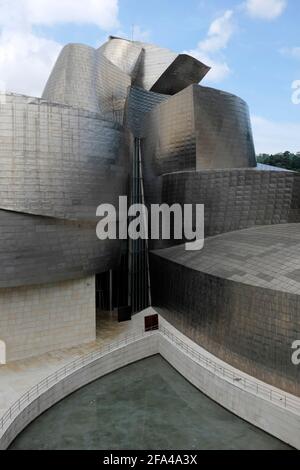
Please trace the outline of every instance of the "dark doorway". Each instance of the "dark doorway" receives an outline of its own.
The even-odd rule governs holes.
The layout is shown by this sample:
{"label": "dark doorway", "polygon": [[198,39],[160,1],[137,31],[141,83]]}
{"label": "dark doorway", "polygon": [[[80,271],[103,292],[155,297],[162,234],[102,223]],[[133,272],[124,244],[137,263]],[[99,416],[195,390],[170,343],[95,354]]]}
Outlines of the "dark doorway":
{"label": "dark doorway", "polygon": [[96,275],[96,306],[97,312],[102,311],[111,311],[113,307],[111,299],[111,273],[109,272]]}

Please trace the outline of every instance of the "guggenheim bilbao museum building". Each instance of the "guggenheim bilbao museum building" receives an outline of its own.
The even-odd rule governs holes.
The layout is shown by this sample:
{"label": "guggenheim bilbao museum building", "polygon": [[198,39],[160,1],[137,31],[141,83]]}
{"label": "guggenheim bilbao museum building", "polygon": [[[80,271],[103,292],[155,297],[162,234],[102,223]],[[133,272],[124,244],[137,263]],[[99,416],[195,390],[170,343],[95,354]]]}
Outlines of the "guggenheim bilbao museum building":
{"label": "guggenheim bilbao museum building", "polygon": [[[0,99],[0,326],[1,362],[5,363],[93,341],[96,333],[96,309],[119,311],[119,320],[126,319],[150,305],[176,329],[220,359],[255,378],[295,396],[300,396],[300,369],[291,361],[293,341],[300,340],[300,174],[257,164],[247,104],[237,96],[199,84],[210,68],[188,55],[180,54],[149,44],[111,37],[98,49],[79,44],[68,44],[61,52],[40,98],[7,93]],[[205,204],[205,244],[203,250],[191,252],[184,250],[184,240],[151,241],[98,240],[96,208],[101,204],[118,205],[119,196],[127,196],[130,202],[152,204]]]}

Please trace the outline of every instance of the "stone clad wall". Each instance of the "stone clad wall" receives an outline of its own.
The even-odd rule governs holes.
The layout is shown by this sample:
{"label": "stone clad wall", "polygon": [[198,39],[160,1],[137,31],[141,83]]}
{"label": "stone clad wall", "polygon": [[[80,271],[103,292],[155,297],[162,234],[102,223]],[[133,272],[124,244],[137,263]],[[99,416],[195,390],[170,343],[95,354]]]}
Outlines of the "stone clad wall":
{"label": "stone clad wall", "polygon": [[95,340],[95,277],[91,276],[77,281],[69,281],[52,284],[14,288],[0,289],[0,339],[6,343],[6,361],[8,362],[42,354],[49,351],[70,347]]}

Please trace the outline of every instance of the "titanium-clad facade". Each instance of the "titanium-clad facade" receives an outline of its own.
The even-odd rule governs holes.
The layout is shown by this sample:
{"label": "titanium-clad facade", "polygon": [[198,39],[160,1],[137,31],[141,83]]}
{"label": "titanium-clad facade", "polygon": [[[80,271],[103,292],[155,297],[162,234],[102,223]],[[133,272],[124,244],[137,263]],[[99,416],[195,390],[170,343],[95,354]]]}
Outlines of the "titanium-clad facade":
{"label": "titanium-clad facade", "polygon": [[193,85],[158,105],[146,116],[144,124],[145,148],[145,160],[152,161],[157,175],[186,170],[197,170],[257,167],[248,107],[244,101],[233,95],[209,88]]}
{"label": "titanium-clad facade", "polygon": [[[148,114],[161,103],[169,98],[169,96],[163,94],[151,92],[138,87],[131,87],[128,95],[126,108],[125,121],[126,126],[135,137],[143,138],[144,134],[144,122]],[[146,163],[144,160],[144,164]]]}
{"label": "titanium-clad facade", "polygon": [[75,279],[112,269],[118,265],[120,254],[120,247],[117,241],[100,242],[96,236],[96,209],[102,202],[117,205],[119,194],[127,194],[128,176],[125,136],[123,128],[115,122],[103,120],[99,114],[78,108],[20,95],[8,94],[2,101],[0,109],[0,161],[1,165],[0,184],[0,260],[1,266],[0,287],[13,287]]}
{"label": "titanium-clad facade", "polygon": [[127,169],[125,136],[123,128],[116,123],[104,120],[97,114],[78,108],[50,103],[40,99],[10,94],[5,96],[5,102],[0,105],[0,161],[1,165],[0,184],[1,199],[0,204],[1,209],[31,214],[75,220],[95,220],[97,206],[102,203],[117,203],[119,194],[126,194],[127,186]]}
{"label": "titanium-clad facade", "polygon": [[[296,222],[300,223],[300,174],[267,166],[259,165],[254,169],[210,170],[191,172],[180,172],[163,175],[161,179],[161,193],[160,200],[164,203],[171,205],[175,203],[186,204],[205,204],[205,233],[207,237],[237,230],[263,225],[284,224]],[[151,197],[151,188],[149,188],[149,200]],[[153,200],[157,196],[152,194]]]}
{"label": "titanium-clad facade", "polygon": [[[0,187],[1,200],[0,204],[1,278],[0,287],[10,287],[72,279],[113,269],[119,263],[121,245],[118,241],[106,242],[98,240],[96,233],[96,209],[101,203],[118,205],[118,196],[128,194],[128,186],[130,169],[129,144],[132,140],[123,117],[131,85],[137,82],[149,90],[179,55],[152,45],[112,38],[108,42],[98,49],[80,44],[68,44],[61,52],[47,83],[41,99],[11,94],[2,97],[0,109],[0,160],[1,164]],[[204,76],[205,66],[191,57],[187,62],[198,81]],[[185,86],[183,73],[177,86]],[[187,70],[186,79],[191,80]]]}
{"label": "titanium-clad facade", "polygon": [[88,46],[77,44],[71,44],[64,47],[57,61],[46,85],[42,98],[52,102],[55,102],[81,108],[101,114],[105,119],[115,121],[122,124],[124,108],[127,94],[127,90],[131,83],[131,78],[119,68],[110,62],[100,51]]}
{"label": "titanium-clad facade", "polygon": [[166,70],[152,87],[151,91],[170,95],[174,95],[190,85],[200,82],[206,75],[209,72],[210,68],[196,60],[185,54],[179,54],[174,61]]}
{"label": "titanium-clad facade", "polygon": [[31,215],[0,210],[0,263],[1,267],[0,274],[0,296],[1,288],[21,286],[83,278],[87,275],[105,272],[111,269],[117,268],[120,258],[120,248],[118,240],[99,241],[96,236],[96,222],[72,221]]}
{"label": "titanium-clad facade", "polygon": [[[174,94],[192,83],[198,83],[210,69],[195,59],[186,55],[179,55],[168,50],[152,45],[137,42],[133,42],[111,37],[109,41],[98,49],[80,44],[69,44],[63,48],[46,85],[42,98],[50,101],[73,106],[99,113],[106,119],[123,123],[124,109],[129,86],[135,85],[145,89],[160,93]],[[172,84],[173,90],[169,89],[165,84]]]}
{"label": "titanium-clad facade", "polygon": [[140,67],[142,58],[144,51],[141,44],[137,42],[129,41],[125,40],[121,38],[114,37],[110,37],[110,40],[105,43],[99,49],[104,56],[112,63],[126,74],[130,76],[132,81],[135,81],[139,72]]}
{"label": "titanium-clad facade", "polygon": [[292,362],[292,344],[300,335],[300,224],[289,224],[248,229],[208,238],[202,251],[190,253],[185,251],[183,246],[160,250],[151,254],[152,290],[154,304],[162,315],[176,327],[207,350],[223,360],[257,378],[296,395],[300,397],[300,370]]}
{"label": "titanium-clad facade", "polygon": [[151,44],[135,41],[129,41],[115,37],[110,37],[110,40],[100,48],[101,52],[114,64],[123,71],[131,76],[133,85],[137,86],[146,90],[165,94],[172,95],[182,90],[191,84],[200,82],[205,76],[209,72],[210,68],[201,62],[186,54],[178,54],[170,50]]}
{"label": "titanium-clad facade", "polygon": [[[293,393],[299,394],[299,373],[291,362],[291,345],[300,335],[299,316],[300,257],[299,248],[300,198],[300,174],[256,164],[255,153],[248,107],[242,99],[231,94],[198,85],[210,68],[191,57],[149,44],[111,37],[98,49],[79,44],[68,44],[60,54],[40,99],[9,94],[0,102],[0,306],[8,303],[3,291],[23,290],[17,318],[30,318],[26,332],[32,327],[32,316],[27,313],[38,297],[42,305],[41,286],[53,283],[50,290],[56,300],[44,314],[55,311],[63,326],[73,322],[71,302],[61,302],[61,287],[66,280],[72,293],[77,285],[91,287],[91,277],[120,267],[129,288],[128,303],[133,313],[148,300],[147,243],[139,256],[140,243],[131,243],[126,251],[120,240],[99,241],[96,234],[96,209],[101,203],[118,205],[118,196],[129,195],[132,202],[180,204],[204,204],[206,245],[203,252],[188,254],[173,239],[162,245],[158,242],[153,247],[172,247],[151,253],[150,265],[153,306],[174,325],[212,353],[252,375]],[[75,327],[66,330],[69,345],[93,339],[93,301],[87,311],[90,323],[88,334],[81,335]],[[57,344],[46,327],[32,336],[47,338],[42,350],[51,350]],[[8,324],[6,310],[4,331],[9,332],[14,323]],[[30,355],[41,351],[32,347]],[[69,321],[64,323],[64,315],[69,315]],[[10,338],[1,337],[8,345]],[[80,309],[80,325],[84,309]],[[22,344],[27,344],[27,338],[22,338]]]}
{"label": "titanium-clad facade", "polygon": [[219,169],[256,167],[256,159],[248,106],[246,102],[240,98],[232,94],[210,88],[198,86],[192,86],[196,140],[197,149],[196,166],[196,170],[209,169]]}

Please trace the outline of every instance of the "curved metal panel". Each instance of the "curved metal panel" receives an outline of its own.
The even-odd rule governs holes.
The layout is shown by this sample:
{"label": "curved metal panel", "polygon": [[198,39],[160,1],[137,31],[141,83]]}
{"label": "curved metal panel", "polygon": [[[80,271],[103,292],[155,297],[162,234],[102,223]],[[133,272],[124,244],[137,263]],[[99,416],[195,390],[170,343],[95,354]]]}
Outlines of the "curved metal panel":
{"label": "curved metal panel", "polygon": [[143,49],[142,45],[136,42],[130,41],[122,38],[110,37],[108,41],[103,45],[99,49],[107,59],[120,69],[134,80],[136,78],[142,57],[143,53]]}
{"label": "curved metal panel", "polygon": [[111,36],[108,42],[103,45],[99,50],[113,63],[132,78],[132,84],[154,92],[166,94],[175,94],[190,85],[199,83],[204,77],[209,72],[210,68],[196,59],[186,54],[178,54],[168,49],[151,44],[135,41],[131,41],[124,39]]}
{"label": "curved metal panel", "polygon": [[45,283],[63,280],[82,278],[86,275],[105,272],[116,267],[119,261],[120,245],[118,240],[99,241],[96,235],[96,223],[90,223],[66,221],[56,219],[9,212],[0,210],[0,288]]}
{"label": "curved metal panel", "polygon": [[119,68],[110,62],[103,54],[101,50],[97,50],[91,47],[79,44],[70,44],[65,46],[59,56],[47,83],[43,93],[42,98],[50,101],[86,109],[90,111],[99,113],[106,119],[116,121],[122,124],[124,108],[127,95],[127,90],[131,83],[131,78]]}
{"label": "curved metal panel", "polygon": [[[148,204],[154,203],[179,204],[183,207],[186,204],[205,204],[205,236],[211,236],[257,226],[261,226],[292,223],[300,223],[300,174],[287,171],[258,166],[259,168],[253,169],[212,170],[170,173],[159,178],[147,177],[146,195]],[[163,246],[170,246],[179,243],[173,240],[169,242],[164,242]],[[157,247],[163,245],[155,243]]]}
{"label": "curved metal panel", "polygon": [[235,95],[211,88],[199,86],[193,86],[194,117],[196,137],[197,153],[197,170],[206,168],[217,169],[233,168],[256,167],[256,158],[249,112],[247,103],[243,100]]}
{"label": "curved metal panel", "polygon": [[0,109],[0,163],[1,167],[0,182],[0,208],[20,212],[70,219],[95,219],[96,209],[100,203],[117,203],[118,196],[127,193],[127,172],[126,147],[123,128],[115,123],[102,120],[99,115],[76,108],[49,103],[39,99],[13,95],[7,95]]}
{"label": "curved metal panel", "polygon": [[207,74],[211,68],[192,57],[185,54],[180,54],[165,71],[153,86],[150,91],[172,95],[176,94],[190,85],[199,83]]}
{"label": "curved metal panel", "polygon": [[125,113],[125,126],[130,129],[134,136],[139,137],[143,136],[142,130],[144,125],[144,121],[146,117],[146,115],[158,105],[169,98],[169,96],[158,93],[151,92],[139,87],[131,87],[128,96]]}
{"label": "curved metal panel", "polygon": [[158,251],[151,254],[150,261],[153,296],[153,304],[166,319],[189,337],[213,354],[241,370],[257,378],[296,395],[300,396],[300,371],[291,361],[291,345],[300,334],[300,320],[299,316],[300,302],[299,288],[300,284],[300,224],[256,228],[207,239],[203,251],[188,253],[181,247]]}
{"label": "curved metal panel", "polygon": [[200,86],[193,85],[166,100],[157,106],[146,116],[143,133],[145,137],[144,149],[146,164],[152,161],[156,169],[156,175],[186,170],[196,170],[215,168],[231,168],[256,167],[256,160],[248,108],[246,103],[236,96]]}

